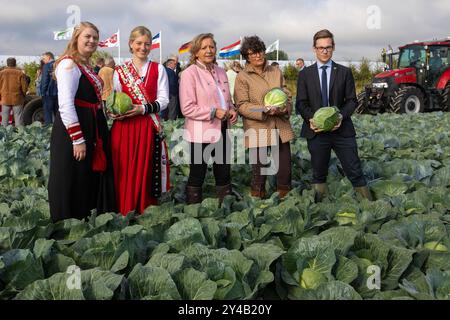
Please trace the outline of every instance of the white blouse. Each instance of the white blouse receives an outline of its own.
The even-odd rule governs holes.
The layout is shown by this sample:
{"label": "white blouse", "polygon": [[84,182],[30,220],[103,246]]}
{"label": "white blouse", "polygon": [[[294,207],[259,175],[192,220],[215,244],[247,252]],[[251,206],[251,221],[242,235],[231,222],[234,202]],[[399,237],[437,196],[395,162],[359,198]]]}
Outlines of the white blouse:
{"label": "white blouse", "polygon": [[[157,97],[156,101],[160,104],[160,112],[166,109],[169,103],[169,85],[167,73],[163,65],[158,64],[158,70],[157,93]],[[122,86],[120,82],[118,74],[116,70],[113,77],[114,87],[115,92],[122,92]],[[151,61],[148,61],[142,68],[142,74],[146,75]]]}
{"label": "white blouse", "polygon": [[55,71],[56,76],[57,80],[59,109],[61,116],[63,122],[66,128],[73,124],[78,123],[78,117],[76,112],[74,103],[79,84],[79,81],[82,74],[78,67],[72,60],[68,59],[63,59],[58,65]]}
{"label": "white blouse", "polygon": [[[62,121],[65,127],[68,128],[73,125],[79,123],[79,122],[74,103],[79,84],[79,81],[82,74],[77,65],[70,59],[63,59],[58,65],[55,71],[57,81],[59,110]],[[84,138],[73,142],[73,144],[80,144],[85,142]]]}

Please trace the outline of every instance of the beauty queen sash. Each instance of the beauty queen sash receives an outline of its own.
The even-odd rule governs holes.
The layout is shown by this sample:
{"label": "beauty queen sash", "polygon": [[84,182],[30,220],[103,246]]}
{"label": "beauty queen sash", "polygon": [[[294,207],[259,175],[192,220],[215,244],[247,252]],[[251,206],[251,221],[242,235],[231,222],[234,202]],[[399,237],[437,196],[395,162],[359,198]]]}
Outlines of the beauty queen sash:
{"label": "beauty queen sash", "polygon": [[[132,95],[132,98],[140,104],[147,104],[152,102],[138,73],[131,61],[129,61],[116,68],[117,72],[123,83]],[[161,192],[163,193],[168,192],[170,187],[169,178],[169,167],[168,152],[161,121],[158,114],[151,113],[150,116],[156,132],[159,137],[160,144],[161,156],[160,160],[161,176]],[[158,65],[150,62],[149,65],[147,75],[150,75],[152,67]]]}

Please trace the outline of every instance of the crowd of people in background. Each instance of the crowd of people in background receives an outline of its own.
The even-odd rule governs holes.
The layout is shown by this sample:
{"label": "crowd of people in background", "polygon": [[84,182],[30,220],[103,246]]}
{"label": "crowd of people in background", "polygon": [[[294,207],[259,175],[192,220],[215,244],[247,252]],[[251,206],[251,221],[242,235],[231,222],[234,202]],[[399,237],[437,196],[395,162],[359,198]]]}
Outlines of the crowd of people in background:
{"label": "crowd of people in background", "polygon": [[[0,71],[13,68],[22,72],[27,86],[25,93],[23,93],[25,103],[25,96],[31,94],[42,98],[44,124],[49,125],[53,123],[58,107],[57,94],[57,86],[53,74],[53,69],[55,57],[52,52],[45,52],[41,57],[34,78],[34,92],[30,92],[30,84],[31,80],[30,76],[26,74],[24,70],[18,67],[16,63],[14,67],[7,66],[5,67],[0,67]],[[182,71],[182,66],[177,55],[172,55],[163,63],[169,79],[170,100],[168,108],[160,114],[163,121],[180,119],[184,117],[181,111],[179,99],[179,90],[180,74]],[[109,95],[113,90],[112,85],[112,79],[113,71],[116,65],[114,57],[107,55],[104,57],[99,57],[95,59],[94,72],[100,76],[104,83],[102,98],[104,102]],[[23,103],[13,108],[5,103],[6,107],[2,109],[2,120],[1,124],[5,126],[10,125],[19,126],[23,124],[23,111],[24,107]],[[234,104],[234,83],[238,73],[244,68],[239,60],[233,60],[224,65],[228,79],[232,100]],[[304,59],[298,58],[295,62],[295,66],[299,72],[305,67]],[[17,89],[9,88],[2,89],[5,91],[4,95],[12,94],[16,94]],[[280,67],[279,62],[272,62],[271,66]],[[18,119],[12,122],[10,118]],[[14,83],[14,80],[7,81]],[[16,59],[11,57],[11,61]]]}

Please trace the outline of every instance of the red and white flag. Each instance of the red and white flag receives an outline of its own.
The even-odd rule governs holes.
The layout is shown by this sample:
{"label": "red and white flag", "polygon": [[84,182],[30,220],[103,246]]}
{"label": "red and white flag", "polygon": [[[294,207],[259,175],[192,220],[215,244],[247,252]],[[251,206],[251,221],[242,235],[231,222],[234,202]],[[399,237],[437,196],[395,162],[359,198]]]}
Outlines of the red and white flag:
{"label": "red and white flag", "polygon": [[162,48],[161,47],[161,32],[157,34],[152,38],[152,43],[151,50],[158,49]]}
{"label": "red and white flag", "polygon": [[118,32],[114,34],[110,37],[107,39],[103,41],[99,41],[99,42],[98,46],[102,48],[120,47],[120,37],[119,30]]}

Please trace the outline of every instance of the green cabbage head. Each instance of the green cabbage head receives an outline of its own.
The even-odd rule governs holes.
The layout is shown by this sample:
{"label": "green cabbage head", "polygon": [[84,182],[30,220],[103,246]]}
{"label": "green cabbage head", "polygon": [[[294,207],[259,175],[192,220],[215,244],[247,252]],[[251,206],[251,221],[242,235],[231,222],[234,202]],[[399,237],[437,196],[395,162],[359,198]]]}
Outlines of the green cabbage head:
{"label": "green cabbage head", "polygon": [[288,101],[288,97],[286,93],[279,88],[275,88],[271,90],[265,95],[264,101],[264,105],[267,106],[277,107],[281,109],[282,110],[286,108],[286,102]]}
{"label": "green cabbage head", "polygon": [[445,245],[435,241],[431,241],[424,244],[424,248],[434,251],[445,252],[450,252],[450,251]]}
{"label": "green cabbage head", "polygon": [[126,94],[121,92],[115,92],[111,94],[107,98],[106,102],[106,106],[109,111],[116,115],[122,115],[126,113],[128,111],[132,109],[132,101],[130,97]]}
{"label": "green cabbage head", "polygon": [[323,130],[324,132],[328,132],[332,130],[338,123],[340,118],[339,115],[340,115],[339,110],[335,107],[325,107],[321,108],[315,113],[313,118],[314,124],[317,128]]}
{"label": "green cabbage head", "polygon": [[314,289],[318,287],[321,283],[327,282],[327,280],[325,276],[319,272],[309,268],[305,268],[303,271],[299,281],[302,288],[307,289]]}

